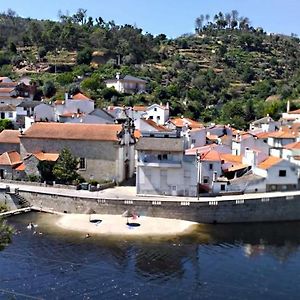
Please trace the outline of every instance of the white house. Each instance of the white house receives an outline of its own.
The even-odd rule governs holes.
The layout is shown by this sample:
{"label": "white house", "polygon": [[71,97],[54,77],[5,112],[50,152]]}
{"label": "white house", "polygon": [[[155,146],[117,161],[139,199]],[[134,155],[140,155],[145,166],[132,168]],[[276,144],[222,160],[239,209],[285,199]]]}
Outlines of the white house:
{"label": "white house", "polygon": [[248,149],[253,149],[258,150],[267,155],[269,155],[270,147],[265,141],[265,140],[249,133],[245,132],[241,133],[238,133],[234,139],[232,141],[232,154],[237,155],[244,155],[247,148]]}
{"label": "white house", "polygon": [[298,134],[294,132],[283,131],[281,130],[275,132],[269,133],[268,138],[268,143],[270,147],[270,154],[271,156],[282,157],[282,151],[284,147],[285,146],[289,144],[293,143],[297,140]]}
{"label": "white house", "polygon": [[251,123],[250,124],[250,130],[260,130],[263,132],[272,132],[278,130],[280,125],[279,122],[275,122],[268,114],[267,116],[260,119],[256,120]]}
{"label": "white house", "polygon": [[136,146],[137,154],[137,171],[136,178],[137,194],[153,194],[172,195],[176,196],[181,195],[192,196],[196,196],[197,192],[197,166],[194,157],[184,157],[184,140],[173,133],[169,133],[169,137],[159,137],[157,136],[141,137]]}
{"label": "white house", "polygon": [[120,93],[127,93],[129,94],[142,93],[146,91],[146,85],[147,81],[130,75],[123,76],[119,73],[118,72],[115,79],[105,80],[106,87],[111,88],[113,88]]}
{"label": "white house", "polygon": [[66,92],[65,96],[65,100],[56,100],[54,104],[54,108],[55,118],[58,121],[60,121],[60,116],[62,116],[66,114],[78,114],[82,113],[87,114],[91,113],[94,109],[94,101],[90,99],[81,93],[78,93],[70,97]]}
{"label": "white house", "polygon": [[298,186],[298,174],[296,165],[286,160],[281,159],[281,158],[269,156],[265,161],[261,162],[258,166],[253,168],[253,174],[260,176],[265,178],[266,182],[266,192],[292,190],[296,190]]}
{"label": "white house", "polygon": [[169,110],[169,105],[168,102],[166,106],[155,104],[154,104],[148,107],[146,113],[145,118],[153,120],[154,122],[160,125],[164,125],[167,121],[169,118],[170,111]]}
{"label": "white house", "polygon": [[13,105],[8,105],[4,106],[0,106],[0,119],[7,119],[11,121],[15,124],[16,122],[16,115],[17,115],[16,111],[16,107]]}

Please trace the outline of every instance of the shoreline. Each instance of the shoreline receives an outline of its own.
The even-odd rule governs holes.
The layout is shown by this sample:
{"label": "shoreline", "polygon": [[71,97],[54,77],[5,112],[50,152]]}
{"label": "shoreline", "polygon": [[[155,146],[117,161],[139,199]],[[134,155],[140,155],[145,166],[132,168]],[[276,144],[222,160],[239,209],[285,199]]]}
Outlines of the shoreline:
{"label": "shoreline", "polygon": [[[59,218],[55,224],[59,228],[69,231],[74,231],[86,234],[89,236],[96,235],[115,237],[119,236],[134,237],[165,237],[169,238],[175,236],[180,236],[187,235],[193,232],[194,228],[199,223],[175,219],[171,219],[148,217],[143,216],[133,219],[128,217],[128,221],[132,226],[127,225],[127,218],[119,215],[97,214],[87,215],[89,214],[58,214]],[[89,221],[93,219],[93,223]]]}

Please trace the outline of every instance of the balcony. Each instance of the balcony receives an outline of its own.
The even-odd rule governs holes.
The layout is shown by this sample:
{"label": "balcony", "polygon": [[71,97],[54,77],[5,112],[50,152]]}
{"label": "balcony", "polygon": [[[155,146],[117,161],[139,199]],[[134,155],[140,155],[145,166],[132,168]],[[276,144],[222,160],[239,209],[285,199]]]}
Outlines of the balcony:
{"label": "balcony", "polygon": [[166,168],[181,168],[182,166],[182,165],[181,161],[176,160],[172,159],[158,159],[157,156],[146,156],[148,157],[143,157],[138,159],[137,164],[137,166],[151,167]]}

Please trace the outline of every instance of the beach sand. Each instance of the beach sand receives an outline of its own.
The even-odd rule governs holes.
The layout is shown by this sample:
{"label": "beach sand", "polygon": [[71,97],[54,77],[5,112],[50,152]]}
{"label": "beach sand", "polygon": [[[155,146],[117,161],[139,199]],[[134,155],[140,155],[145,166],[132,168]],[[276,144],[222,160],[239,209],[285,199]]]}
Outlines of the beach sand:
{"label": "beach sand", "polygon": [[[81,232],[85,234],[93,235],[118,236],[137,236],[141,237],[148,236],[174,236],[187,234],[191,232],[197,223],[194,222],[172,219],[146,217],[128,218],[128,222],[133,224],[131,226],[127,225],[127,218],[119,215],[106,215],[94,214],[90,215],[84,214],[65,214],[60,216],[56,224],[58,226],[66,230]],[[98,219],[102,221],[97,223],[96,223]],[[89,221],[93,219],[93,223]]]}

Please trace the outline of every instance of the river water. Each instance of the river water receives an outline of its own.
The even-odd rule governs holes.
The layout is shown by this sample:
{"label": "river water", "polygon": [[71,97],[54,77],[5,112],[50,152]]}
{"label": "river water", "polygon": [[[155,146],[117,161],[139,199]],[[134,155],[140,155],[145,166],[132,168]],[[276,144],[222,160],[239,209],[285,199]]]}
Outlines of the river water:
{"label": "river water", "polygon": [[[122,237],[112,240],[95,237],[85,239],[81,234],[66,232],[48,225],[56,221],[56,216],[41,214],[29,214],[10,218],[8,222],[21,232],[14,234],[12,243],[0,252],[0,299],[240,299],[298,299],[300,294],[300,223],[257,224],[239,225],[199,225],[198,229],[188,237],[165,240],[126,240]],[[25,229],[30,220],[39,224],[38,230],[41,234]]]}

